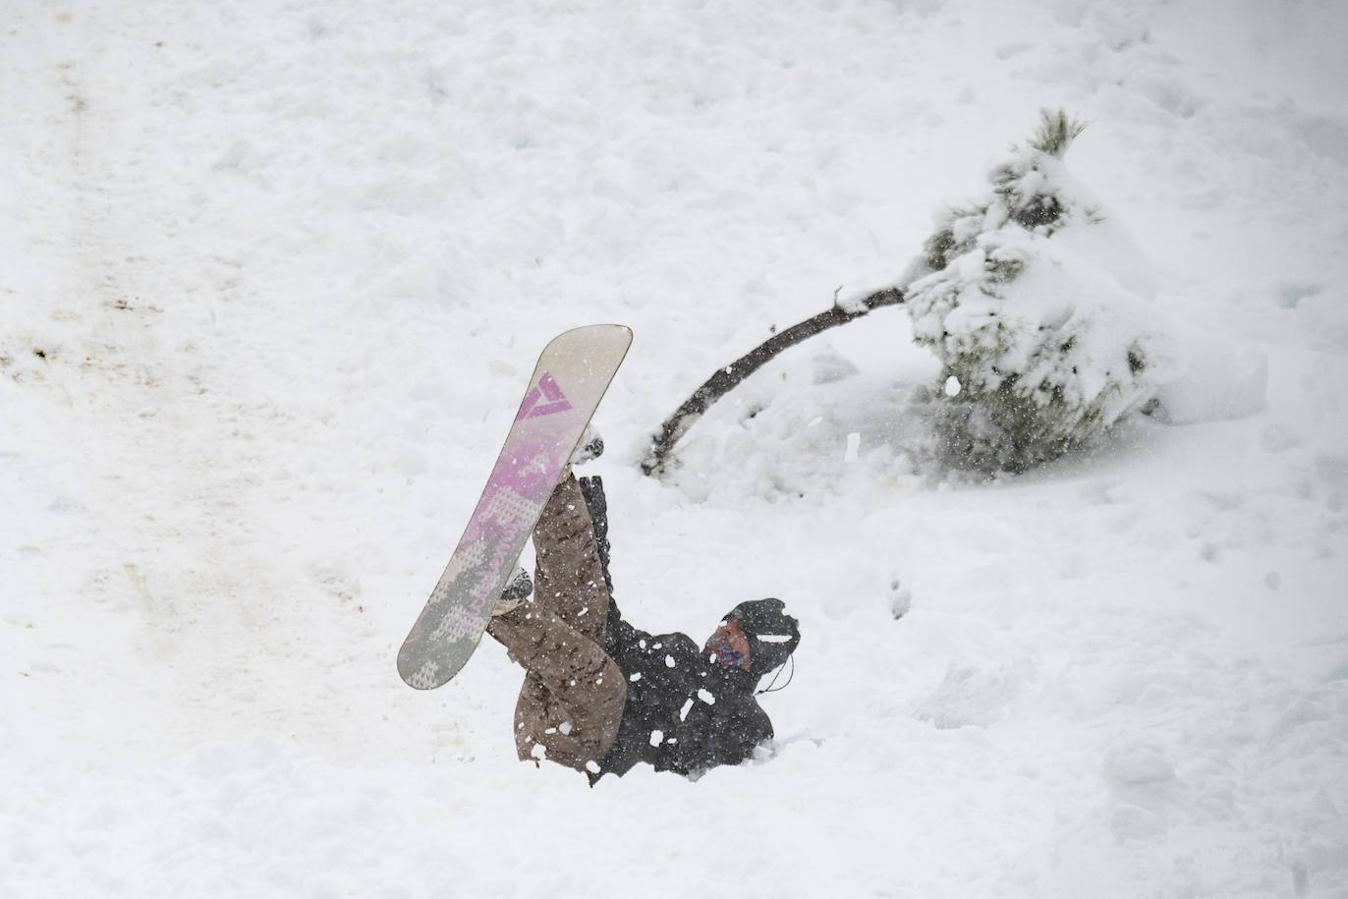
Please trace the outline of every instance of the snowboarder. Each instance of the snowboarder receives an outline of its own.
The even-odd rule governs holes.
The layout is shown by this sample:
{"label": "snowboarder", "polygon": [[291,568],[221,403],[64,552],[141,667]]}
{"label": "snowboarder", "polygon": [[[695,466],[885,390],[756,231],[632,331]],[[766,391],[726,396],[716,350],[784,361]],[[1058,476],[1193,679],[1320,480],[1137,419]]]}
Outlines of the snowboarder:
{"label": "snowboarder", "polygon": [[[640,761],[659,769],[695,776],[712,766],[741,763],[774,734],[769,719],[754,697],[759,678],[786,663],[800,641],[797,620],[786,614],[781,600],[765,599],[741,603],[727,614],[703,648],[683,633],[651,635],[625,622],[613,598],[610,578],[607,509],[601,480],[595,476],[577,480],[569,469],[551,495],[535,530],[536,576],[532,584],[523,570],[503,595],[486,630],[527,670],[514,713],[515,740],[520,759],[550,760],[587,773],[592,785],[605,773],[624,774]],[[572,464],[597,456],[603,445],[595,439]]]}

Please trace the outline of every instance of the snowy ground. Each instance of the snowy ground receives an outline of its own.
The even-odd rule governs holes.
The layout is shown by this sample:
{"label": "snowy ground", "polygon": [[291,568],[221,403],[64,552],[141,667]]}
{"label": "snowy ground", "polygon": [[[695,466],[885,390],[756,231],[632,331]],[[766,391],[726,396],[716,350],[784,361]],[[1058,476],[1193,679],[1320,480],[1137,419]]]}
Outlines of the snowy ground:
{"label": "snowy ground", "polygon": [[[1348,10],[1338,0],[751,2],[16,2],[0,33],[0,768],[0,896],[1204,896],[1348,896],[1348,52]],[[1269,381],[1238,418],[1210,390],[1194,423],[1132,425],[1109,450],[990,486],[935,479],[905,452],[905,398],[936,371],[892,309],[787,354],[696,427],[665,483],[636,473],[644,438],[711,370],[846,291],[889,284],[919,245],[939,204],[975,190],[988,160],[1030,130],[1044,105],[1065,106],[1093,123],[1067,159],[1152,258],[1171,314],[1240,352],[1265,355]],[[691,781],[641,770],[590,790],[576,773],[515,762],[509,720],[519,675],[490,641],[449,688],[419,695],[398,681],[393,654],[441,569],[491,464],[537,350],[557,330],[598,320],[630,323],[637,342],[597,420],[612,449],[594,468],[610,485],[619,601],[642,627],[704,634],[738,600],[778,594],[803,621],[795,682],[765,700],[779,737],[759,761]]]}

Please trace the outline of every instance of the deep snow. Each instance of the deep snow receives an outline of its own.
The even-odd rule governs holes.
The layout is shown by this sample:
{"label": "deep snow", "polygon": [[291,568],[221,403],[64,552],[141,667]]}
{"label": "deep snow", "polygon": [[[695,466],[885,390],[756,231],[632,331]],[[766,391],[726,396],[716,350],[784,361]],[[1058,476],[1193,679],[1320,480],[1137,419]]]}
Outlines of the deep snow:
{"label": "deep snow", "polygon": [[[843,896],[1348,896],[1348,454],[1343,393],[1348,381],[1348,11],[1341,2],[1050,0],[783,3],[223,2],[8,3],[0,34],[0,658],[0,896],[838,895]],[[707,633],[738,600],[778,594],[802,620],[795,681],[765,700],[779,737],[758,761],[690,781],[640,770],[590,791],[577,773],[515,762],[509,720],[520,675],[490,641],[448,688],[418,695],[398,681],[393,654],[460,534],[542,343],[565,327],[609,319],[633,326],[637,343],[601,412],[619,602],[642,628]],[[696,426],[664,483],[636,473],[644,438],[711,370],[844,293],[890,283],[920,246],[940,205],[977,190],[988,162],[1032,129],[1040,106],[1061,106],[1092,122],[1066,160],[1152,260],[1168,315],[1268,378],[1194,378],[1182,423],[1136,422],[1105,450],[990,485],[937,476],[907,449],[921,439],[906,402],[938,370],[899,310],[887,309],[782,356]]]}

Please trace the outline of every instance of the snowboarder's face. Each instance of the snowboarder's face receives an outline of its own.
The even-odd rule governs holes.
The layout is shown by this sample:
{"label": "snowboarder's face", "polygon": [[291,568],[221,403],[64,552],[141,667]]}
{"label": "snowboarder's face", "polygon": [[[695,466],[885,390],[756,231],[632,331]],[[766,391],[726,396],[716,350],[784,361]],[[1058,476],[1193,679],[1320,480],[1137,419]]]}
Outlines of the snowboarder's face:
{"label": "snowboarder's face", "polygon": [[748,638],[738,620],[731,618],[723,621],[705,645],[705,651],[713,656],[713,660],[719,663],[739,667],[747,672],[750,668],[750,655]]}

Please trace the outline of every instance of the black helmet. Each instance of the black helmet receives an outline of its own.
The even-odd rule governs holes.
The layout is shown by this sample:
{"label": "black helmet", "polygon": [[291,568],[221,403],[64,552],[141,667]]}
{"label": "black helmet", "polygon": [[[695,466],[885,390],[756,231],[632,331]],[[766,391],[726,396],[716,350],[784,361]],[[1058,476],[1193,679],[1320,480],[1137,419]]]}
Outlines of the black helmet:
{"label": "black helmet", "polygon": [[723,620],[735,619],[739,623],[749,640],[750,674],[760,677],[785,663],[800,642],[800,636],[797,619],[784,613],[784,603],[779,599],[767,598],[741,603],[728,613]]}

